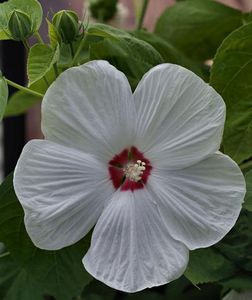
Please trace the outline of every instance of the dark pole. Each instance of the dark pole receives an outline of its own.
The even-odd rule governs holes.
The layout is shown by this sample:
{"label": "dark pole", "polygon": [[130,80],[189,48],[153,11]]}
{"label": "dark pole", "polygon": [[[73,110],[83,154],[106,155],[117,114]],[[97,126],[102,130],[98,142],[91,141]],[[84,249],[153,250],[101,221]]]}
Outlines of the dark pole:
{"label": "dark pole", "polygon": [[[17,161],[25,142],[25,116],[20,116],[18,117],[11,117],[4,119],[3,124],[3,140],[4,170],[4,174],[5,176],[11,172],[15,167]],[[12,41],[1,41],[1,66],[2,72],[6,78],[11,80],[20,84],[24,84],[25,80],[25,51],[23,46],[21,43]],[[11,95],[15,90],[9,87],[9,94]],[[1,3],[5,1],[0,0]]]}

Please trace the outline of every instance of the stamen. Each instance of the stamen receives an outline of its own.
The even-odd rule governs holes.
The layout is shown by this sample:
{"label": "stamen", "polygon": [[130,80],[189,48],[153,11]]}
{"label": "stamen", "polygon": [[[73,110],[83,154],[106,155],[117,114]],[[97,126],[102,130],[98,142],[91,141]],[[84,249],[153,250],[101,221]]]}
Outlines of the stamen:
{"label": "stamen", "polygon": [[137,160],[137,163],[131,163],[126,166],[123,170],[125,174],[126,178],[127,178],[132,181],[137,182],[141,180],[142,178],[142,176],[146,168],[145,166],[146,164],[140,160]]}

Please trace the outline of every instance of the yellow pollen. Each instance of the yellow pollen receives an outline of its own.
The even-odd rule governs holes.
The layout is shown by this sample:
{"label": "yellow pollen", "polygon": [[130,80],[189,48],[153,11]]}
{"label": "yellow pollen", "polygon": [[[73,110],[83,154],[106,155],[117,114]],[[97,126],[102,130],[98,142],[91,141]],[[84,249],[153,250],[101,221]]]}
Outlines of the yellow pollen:
{"label": "yellow pollen", "polygon": [[137,182],[141,180],[142,178],[143,172],[144,172],[146,168],[145,166],[145,162],[140,161],[142,160],[137,160],[137,162],[135,163],[129,163],[123,170],[125,174],[126,178],[127,178],[132,181]]}

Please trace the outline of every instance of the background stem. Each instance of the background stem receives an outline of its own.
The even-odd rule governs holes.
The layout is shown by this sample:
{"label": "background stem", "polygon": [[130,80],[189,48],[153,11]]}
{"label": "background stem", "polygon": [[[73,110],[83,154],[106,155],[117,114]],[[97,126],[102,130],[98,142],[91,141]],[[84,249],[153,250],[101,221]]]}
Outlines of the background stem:
{"label": "background stem", "polygon": [[143,29],[142,28],[144,19],[147,9],[149,1],[150,0],[143,0],[143,4],[140,15],[137,26],[137,30]]}

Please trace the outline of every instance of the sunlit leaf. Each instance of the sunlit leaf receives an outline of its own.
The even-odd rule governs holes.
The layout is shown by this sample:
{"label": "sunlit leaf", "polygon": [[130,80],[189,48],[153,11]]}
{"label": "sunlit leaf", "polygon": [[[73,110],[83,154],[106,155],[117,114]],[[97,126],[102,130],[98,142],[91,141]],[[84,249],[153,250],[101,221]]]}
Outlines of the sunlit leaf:
{"label": "sunlit leaf", "polygon": [[57,47],[54,49],[47,45],[43,44],[36,44],[30,49],[28,58],[28,62],[27,69],[28,67],[29,86],[42,78],[52,69],[54,64],[56,63],[59,58],[59,48]]}

